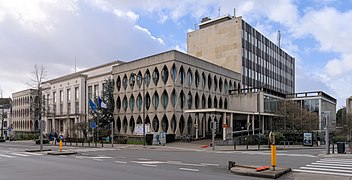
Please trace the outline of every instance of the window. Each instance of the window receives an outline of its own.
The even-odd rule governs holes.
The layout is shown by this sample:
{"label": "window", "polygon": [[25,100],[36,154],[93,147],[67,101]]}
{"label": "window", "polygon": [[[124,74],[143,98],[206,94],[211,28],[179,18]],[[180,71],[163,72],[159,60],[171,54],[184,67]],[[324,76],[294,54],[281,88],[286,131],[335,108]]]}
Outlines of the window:
{"label": "window", "polygon": [[128,107],[127,102],[127,98],[125,95],[122,102],[123,110],[126,111],[127,109],[127,105]]}
{"label": "window", "polygon": [[79,87],[75,87],[75,112],[76,114],[79,113]]}
{"label": "window", "polygon": [[143,79],[141,71],[139,71],[137,77],[137,84],[139,88],[141,87],[142,83],[142,79]]}
{"label": "window", "polygon": [[94,92],[95,96],[93,97],[97,98],[99,95],[99,85],[94,85]]}
{"label": "window", "polygon": [[224,86],[225,94],[227,94],[229,89],[228,88],[228,84],[226,79],[225,78]]}
{"label": "window", "polygon": [[199,102],[199,97],[198,93],[196,93],[195,98],[195,109],[199,109],[199,104],[200,100]]}
{"label": "window", "polygon": [[223,86],[223,82],[221,77],[220,76],[219,85],[219,91],[222,92]]}
{"label": "window", "polygon": [[157,68],[155,68],[153,72],[153,81],[156,86],[158,84],[159,76],[159,72]]}
{"label": "window", "polygon": [[162,80],[164,83],[165,85],[167,82],[169,74],[168,70],[166,66],[164,66],[162,70],[162,74],[161,72],[162,76]]}
{"label": "window", "polygon": [[182,110],[184,107],[185,100],[185,96],[182,90],[181,89],[180,95],[179,99],[180,97],[180,106]]}
{"label": "window", "polygon": [[132,74],[131,73],[129,81],[131,89],[133,89],[135,82],[135,76]]}
{"label": "window", "polygon": [[150,73],[148,69],[147,70],[144,77],[145,79],[146,87],[148,87],[150,83]]}
{"label": "window", "polygon": [[191,69],[188,69],[187,75],[188,79],[188,85],[191,86],[192,85],[193,77]]}
{"label": "window", "polygon": [[119,75],[116,81],[116,86],[118,91],[120,91],[121,85],[121,79]]}
{"label": "window", "polygon": [[210,94],[208,97],[208,108],[212,108],[212,100]]}
{"label": "window", "polygon": [[71,112],[71,90],[69,89],[67,89],[67,114],[70,114]]}
{"label": "window", "polygon": [[150,96],[148,92],[147,91],[145,98],[145,105],[147,110],[149,110],[151,102],[150,101]]}
{"label": "window", "polygon": [[125,91],[127,88],[127,80],[128,82],[127,77],[125,74],[122,81],[122,84]]}
{"label": "window", "polygon": [[157,109],[159,104],[159,97],[157,92],[155,92],[153,96],[153,102],[152,102],[155,109]]}
{"label": "window", "polygon": [[179,72],[180,80],[180,84],[183,84],[184,82],[185,77],[185,73],[182,65]]}
{"label": "window", "polygon": [[204,93],[202,96],[202,108],[206,108],[206,99]]}
{"label": "window", "polygon": [[171,72],[172,70],[171,76],[173,80],[174,83],[176,81],[177,73],[177,72],[175,64],[173,64],[172,68]]}
{"label": "window", "polygon": [[208,78],[208,88],[210,91],[212,84],[212,79],[209,73]]}
{"label": "window", "polygon": [[92,87],[93,86],[88,86],[88,98],[91,99],[92,99],[93,94]]}
{"label": "window", "polygon": [[167,92],[165,89],[162,95],[162,105],[164,109],[166,109],[168,104],[168,99],[169,101]]}
{"label": "window", "polygon": [[136,106],[137,104],[137,109],[140,111],[142,107],[142,97],[140,93],[137,97],[137,102]]}
{"label": "window", "polygon": [[195,76],[195,84],[197,88],[199,85],[200,78],[199,75],[198,71],[196,69]]}
{"label": "window", "polygon": [[214,91],[217,91],[218,81],[216,76],[214,76]]}
{"label": "window", "polygon": [[131,111],[133,111],[135,102],[135,99],[133,95],[131,95],[129,102],[130,107]]}
{"label": "window", "polygon": [[121,101],[120,97],[117,97],[116,104],[117,111],[118,110],[122,109],[121,108]]}
{"label": "window", "polygon": [[161,128],[163,132],[167,132],[169,124],[168,125],[168,120],[166,116],[167,115],[164,115],[161,122]]}
{"label": "window", "polygon": [[202,87],[204,90],[206,82],[206,77],[203,71],[202,76]]}
{"label": "window", "polygon": [[176,106],[177,98],[176,93],[174,88],[171,94],[171,102],[174,109]]}
{"label": "window", "polygon": [[159,121],[157,116],[155,114],[153,121],[153,128],[154,132],[158,132],[159,128]]}
{"label": "window", "polygon": [[191,109],[192,107],[192,95],[190,91],[188,94],[188,98],[187,102],[188,106],[188,109]]}

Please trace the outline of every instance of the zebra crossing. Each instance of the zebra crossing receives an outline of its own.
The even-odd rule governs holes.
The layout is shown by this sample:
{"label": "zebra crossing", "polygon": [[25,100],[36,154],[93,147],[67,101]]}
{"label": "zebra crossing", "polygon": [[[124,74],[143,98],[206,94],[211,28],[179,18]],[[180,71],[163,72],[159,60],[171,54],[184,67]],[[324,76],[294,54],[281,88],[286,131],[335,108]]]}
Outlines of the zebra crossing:
{"label": "zebra crossing", "polygon": [[0,159],[5,158],[11,158],[24,157],[35,156],[39,156],[43,155],[43,153],[39,153],[27,152],[9,152],[5,153],[0,153]]}
{"label": "zebra crossing", "polygon": [[321,174],[330,175],[345,176],[352,177],[352,159],[342,158],[324,158],[319,160],[301,167],[298,169],[294,169],[292,170],[296,172],[311,173]]}

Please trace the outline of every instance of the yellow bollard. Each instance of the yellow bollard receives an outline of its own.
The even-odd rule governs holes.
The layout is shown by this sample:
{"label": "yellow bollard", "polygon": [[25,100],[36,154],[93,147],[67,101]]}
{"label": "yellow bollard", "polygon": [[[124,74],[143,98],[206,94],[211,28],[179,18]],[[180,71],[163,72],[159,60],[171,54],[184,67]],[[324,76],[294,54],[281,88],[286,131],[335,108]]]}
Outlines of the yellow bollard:
{"label": "yellow bollard", "polygon": [[59,148],[60,146],[60,153],[62,150],[62,140],[60,138]]}
{"label": "yellow bollard", "polygon": [[274,171],[275,171],[276,163],[276,145],[271,145],[271,163]]}

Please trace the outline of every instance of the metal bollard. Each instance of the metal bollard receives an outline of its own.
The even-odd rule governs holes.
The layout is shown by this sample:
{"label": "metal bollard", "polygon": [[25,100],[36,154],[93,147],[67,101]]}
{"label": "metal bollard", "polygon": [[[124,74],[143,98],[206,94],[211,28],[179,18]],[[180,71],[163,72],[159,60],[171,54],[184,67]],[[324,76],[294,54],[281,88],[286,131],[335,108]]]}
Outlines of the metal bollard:
{"label": "metal bollard", "polygon": [[229,170],[233,167],[235,166],[235,162],[233,161],[229,161],[228,164],[228,170]]}
{"label": "metal bollard", "polygon": [[332,147],[333,145],[332,150],[333,155],[334,153],[334,143],[332,143]]}

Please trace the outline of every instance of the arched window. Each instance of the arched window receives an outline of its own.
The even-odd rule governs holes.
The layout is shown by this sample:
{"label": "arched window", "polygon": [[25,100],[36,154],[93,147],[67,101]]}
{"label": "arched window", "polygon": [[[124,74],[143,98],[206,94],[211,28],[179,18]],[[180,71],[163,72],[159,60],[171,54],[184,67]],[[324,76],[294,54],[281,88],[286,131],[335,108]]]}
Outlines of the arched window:
{"label": "arched window", "polygon": [[164,115],[161,122],[161,128],[163,132],[167,132],[169,126],[167,117],[168,116]]}
{"label": "arched window", "polygon": [[168,69],[165,65],[162,70],[162,74],[161,72],[162,76],[162,80],[164,83],[165,84],[166,84],[168,79],[169,73]]}
{"label": "arched window", "polygon": [[121,130],[121,122],[120,117],[117,117],[116,122],[117,133],[119,134]]}
{"label": "arched window", "polygon": [[127,81],[127,75],[124,75],[123,82],[122,81],[123,85],[123,87],[126,91],[127,87],[127,83],[128,79]]}
{"label": "arched window", "polygon": [[165,89],[162,95],[162,105],[164,109],[166,109],[168,104],[169,99],[168,96],[167,92]]}
{"label": "arched window", "polygon": [[124,117],[123,124],[123,130],[125,134],[127,132],[128,124],[127,119],[128,118]]}
{"label": "arched window", "polygon": [[193,81],[193,77],[191,69],[189,68],[187,73],[188,81],[188,85],[191,86]]}
{"label": "arched window", "polygon": [[200,102],[198,93],[196,93],[195,98],[195,109],[199,109],[199,102]]}
{"label": "arched window", "polygon": [[214,107],[215,108],[217,108],[217,97],[215,95],[214,99],[214,103],[213,101]]}
{"label": "arched window", "polygon": [[152,98],[153,98],[153,101],[152,102],[155,109],[157,109],[159,104],[159,96],[157,92],[155,92]]}
{"label": "arched window", "polygon": [[232,87],[232,82],[233,81],[229,80],[229,90],[234,90],[233,85]]}
{"label": "arched window", "polygon": [[157,68],[156,66],[153,72],[153,81],[156,86],[158,84],[159,76],[159,72]]}
{"label": "arched window", "polygon": [[159,121],[157,116],[155,115],[153,119],[153,130],[154,132],[158,132],[159,128]]}
{"label": "arched window", "polygon": [[221,110],[223,106],[223,102],[221,97],[220,98],[219,103],[219,107]]}
{"label": "arched window", "polygon": [[174,116],[173,114],[171,121],[171,128],[174,134],[176,131],[177,126],[176,119],[175,114]]}
{"label": "arched window", "polygon": [[129,81],[131,89],[133,89],[135,82],[135,75],[131,74],[130,77]]}
{"label": "arched window", "polygon": [[176,80],[177,74],[177,70],[175,64],[173,64],[171,72],[172,72],[171,75],[174,83]]}
{"label": "arched window", "polygon": [[218,83],[217,77],[215,75],[214,77],[214,91],[217,91]]}
{"label": "arched window", "polygon": [[223,88],[223,81],[221,77],[220,76],[219,83],[219,91],[222,92]]}
{"label": "arched window", "polygon": [[195,86],[198,87],[199,85],[200,79],[199,74],[197,69],[195,72]]}
{"label": "arched window", "polygon": [[179,122],[179,127],[180,133],[182,136],[184,129],[185,125],[185,121],[183,115],[181,115]]}
{"label": "arched window", "polygon": [[118,76],[116,82],[116,86],[118,91],[120,91],[121,85],[121,80],[120,76]]}
{"label": "arched window", "polygon": [[180,98],[180,108],[183,109],[184,108],[185,100],[185,95],[183,91],[184,90],[181,90],[179,98]]}
{"label": "arched window", "polygon": [[203,109],[206,108],[206,99],[204,93],[202,96],[202,107]]}
{"label": "arched window", "polygon": [[135,99],[133,95],[131,95],[129,102],[130,107],[131,111],[133,111],[135,102]]}
{"label": "arched window", "polygon": [[188,135],[191,135],[193,127],[191,126],[193,126],[193,122],[191,116],[188,117],[187,126],[187,131]]}
{"label": "arched window", "polygon": [[208,88],[210,91],[212,84],[212,79],[210,73],[208,76]]}
{"label": "arched window", "polygon": [[227,109],[228,106],[227,99],[225,99],[224,104],[224,109]]}
{"label": "arched window", "polygon": [[188,94],[187,101],[188,109],[191,109],[192,107],[192,95],[190,91]]}
{"label": "arched window", "polygon": [[142,107],[142,97],[140,93],[137,97],[136,102],[137,109],[140,111]]}
{"label": "arched window", "polygon": [[210,94],[208,97],[208,108],[212,108],[212,100]]}
{"label": "arched window", "polygon": [[171,94],[171,99],[172,107],[175,108],[176,107],[177,97],[175,89],[174,88]]}
{"label": "arched window", "polygon": [[120,110],[121,108],[121,100],[119,96],[118,95],[116,102],[116,106],[117,110]]}
{"label": "arched window", "polygon": [[128,104],[127,103],[127,98],[128,97],[124,96],[122,104],[124,111],[128,110],[127,109]]}
{"label": "arched window", "polygon": [[229,88],[228,90],[228,84],[227,79],[225,79],[224,86],[225,94],[229,94],[228,93]]}
{"label": "arched window", "polygon": [[143,124],[141,117],[140,115],[137,119],[136,125],[137,124],[141,124],[139,125]]}
{"label": "arched window", "polygon": [[137,75],[137,84],[140,89],[142,84],[142,79],[143,79],[141,71],[139,71]]}
{"label": "arched window", "polygon": [[146,87],[148,87],[150,83],[150,78],[151,76],[149,71],[147,68],[147,70],[144,77],[145,78],[145,82],[143,83],[146,83]]}
{"label": "arched window", "polygon": [[133,117],[133,115],[130,120],[129,127],[130,125],[130,129],[133,134],[135,126],[135,121]]}
{"label": "arched window", "polygon": [[179,72],[180,80],[180,84],[183,84],[184,82],[185,77],[185,73],[182,65]]}
{"label": "arched window", "polygon": [[204,90],[206,82],[206,77],[203,71],[202,76],[202,87]]}
{"label": "arched window", "polygon": [[150,96],[148,92],[147,91],[145,98],[145,106],[147,110],[149,110],[151,102],[150,100]]}

